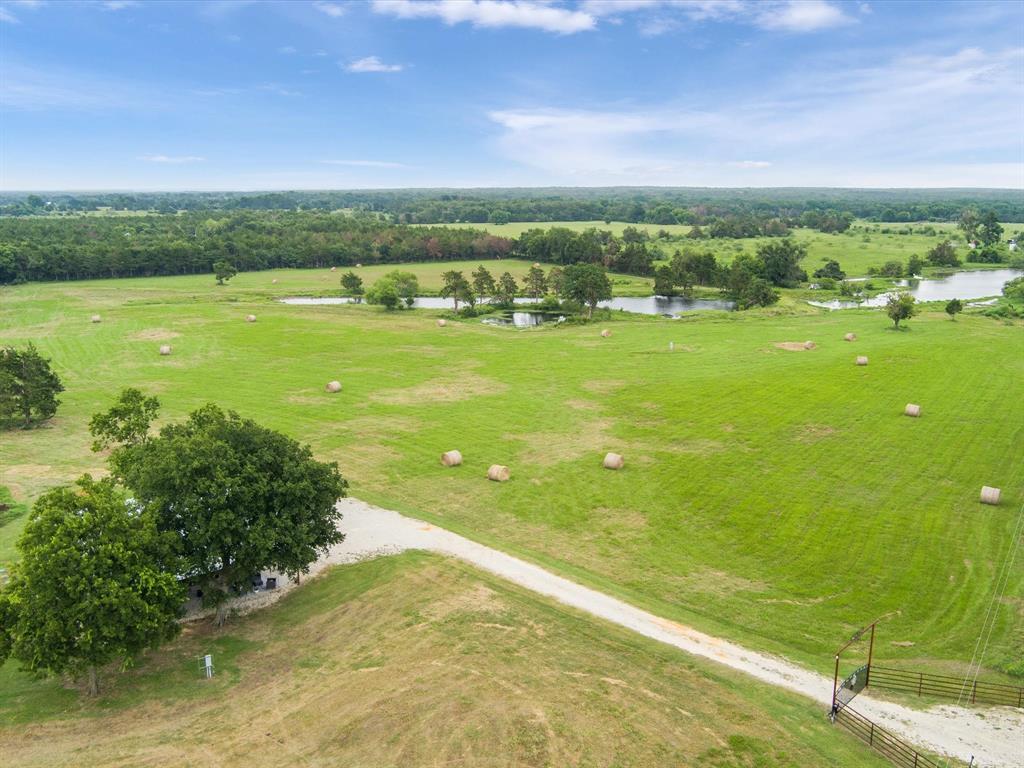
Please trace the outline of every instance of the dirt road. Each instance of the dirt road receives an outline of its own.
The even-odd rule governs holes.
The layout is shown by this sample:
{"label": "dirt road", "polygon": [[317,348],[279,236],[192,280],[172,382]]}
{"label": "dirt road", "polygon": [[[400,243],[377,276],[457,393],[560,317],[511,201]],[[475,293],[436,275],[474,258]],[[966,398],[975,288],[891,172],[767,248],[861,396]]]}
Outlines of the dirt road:
{"label": "dirt road", "polygon": [[[540,567],[469,540],[442,528],[352,499],[340,501],[346,540],[313,568],[317,571],[328,565],[356,560],[370,555],[395,553],[408,549],[423,549],[456,557],[531,590],[694,655],[704,657],[746,673],[762,681],[810,697],[821,710],[823,718],[831,702],[832,680],[781,658],[757,652],[657,616],[556,575]],[[1024,763],[1024,711],[1007,708],[970,709],[947,705],[917,710],[861,694],[856,701],[857,711],[919,747],[968,762],[972,755],[980,768],[1020,768]]]}

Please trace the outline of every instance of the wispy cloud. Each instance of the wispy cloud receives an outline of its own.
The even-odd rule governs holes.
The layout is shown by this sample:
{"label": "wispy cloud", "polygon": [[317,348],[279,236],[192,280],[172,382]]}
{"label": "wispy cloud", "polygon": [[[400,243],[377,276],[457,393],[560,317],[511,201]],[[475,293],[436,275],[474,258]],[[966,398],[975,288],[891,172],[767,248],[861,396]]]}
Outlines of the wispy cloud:
{"label": "wispy cloud", "polygon": [[19,24],[20,22],[18,18],[4,6],[0,6],[0,22],[12,24]]}
{"label": "wispy cloud", "polygon": [[348,71],[354,73],[389,73],[402,71],[405,65],[397,64],[388,64],[383,62],[376,56],[368,56],[342,65]]}
{"label": "wispy cloud", "polygon": [[727,22],[751,25],[768,30],[795,32],[811,32],[850,23],[854,20],[846,14],[838,4],[824,0],[585,0],[580,7],[581,11],[597,18],[618,19],[627,14],[639,15],[639,29],[644,34],[662,34],[682,27],[684,23]]}
{"label": "wispy cloud", "polygon": [[811,32],[851,23],[853,19],[845,14],[839,7],[823,0],[790,0],[786,2],[777,4],[766,4],[755,14],[755,23],[764,29],[797,32]]}
{"label": "wispy cloud", "polygon": [[313,7],[322,13],[334,18],[338,18],[346,14],[347,10],[344,6],[339,3],[333,2],[326,2],[318,1],[313,3]]}
{"label": "wispy cloud", "polygon": [[293,46],[289,45],[278,47],[278,53],[286,55],[292,55],[297,53],[297,49]]}
{"label": "wispy cloud", "polygon": [[149,162],[163,164],[188,164],[206,161],[204,157],[188,155],[180,156],[171,156],[163,154],[152,154],[139,157],[138,159]]}
{"label": "wispy cloud", "polygon": [[117,12],[118,11],[123,10],[141,5],[137,0],[105,0],[101,4],[104,10]]}
{"label": "wispy cloud", "polygon": [[15,6],[22,9],[35,10],[45,4],[40,0],[4,0],[4,2],[0,7],[0,22],[12,24],[20,24],[20,18],[12,12],[10,6]]}
{"label": "wispy cloud", "polygon": [[449,25],[464,23],[483,28],[498,28],[509,27],[537,29],[558,34],[571,34],[596,28],[596,20],[592,14],[533,0],[424,0],[415,2],[411,0],[374,0],[373,7],[375,12],[403,19],[436,18]]}
{"label": "wispy cloud", "polygon": [[409,168],[406,164],[397,162],[370,160],[322,160],[321,164],[342,166],[361,167],[377,168],[400,169]]}
{"label": "wispy cloud", "polygon": [[[995,51],[968,48],[949,55],[900,56],[871,67],[802,73],[765,86],[765,92],[795,94],[784,99],[746,98],[727,92],[716,93],[712,104],[696,109],[674,104],[648,104],[626,109],[594,110],[555,108],[506,109],[489,112],[489,117],[500,130],[496,140],[499,151],[526,167],[583,183],[637,183],[686,184],[742,182],[742,177],[727,175],[755,171],[764,184],[870,184],[871,173],[888,182],[905,172],[909,179],[950,180],[971,167],[990,175],[959,178],[962,186],[1000,185],[1021,186],[1019,125],[1003,110],[959,109],[951,114],[950,104],[990,100],[1016,104],[1024,100],[1024,48]],[[1016,160],[1016,182],[1006,184]],[[736,156],[771,160],[735,160]]]}

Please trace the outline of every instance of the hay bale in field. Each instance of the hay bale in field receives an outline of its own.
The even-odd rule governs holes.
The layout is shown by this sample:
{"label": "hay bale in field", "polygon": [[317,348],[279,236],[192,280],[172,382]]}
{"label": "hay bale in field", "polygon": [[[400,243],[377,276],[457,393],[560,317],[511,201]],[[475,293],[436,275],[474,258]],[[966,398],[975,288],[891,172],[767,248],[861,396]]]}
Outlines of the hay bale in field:
{"label": "hay bale in field", "polygon": [[916,418],[920,416],[921,412],[921,405],[908,403],[905,408],[905,415]]}
{"label": "hay bale in field", "polygon": [[272,284],[276,284],[278,283],[278,279],[277,278],[273,278],[275,279],[272,279]]}
{"label": "hay bale in field", "polygon": [[444,327],[448,324],[447,323],[446,319],[440,317],[437,321],[437,326],[440,327]]}
{"label": "hay bale in field", "polygon": [[362,268],[363,265],[360,263],[356,263],[355,266],[357,268]]}
{"label": "hay bale in field", "polygon": [[504,482],[510,480],[510,471],[508,467],[503,465],[491,465],[487,472],[487,479],[497,482]]}
{"label": "hay bale in field", "polygon": [[172,349],[170,345],[161,345],[159,348],[159,354],[162,356],[167,356],[171,354]]}
{"label": "hay bale in field", "polygon": [[603,467],[607,469],[616,470],[622,469],[624,465],[624,460],[621,455],[613,452],[608,452],[604,458],[603,463]]}
{"label": "hay bale in field", "polygon": [[603,329],[600,335],[605,338],[607,338],[611,336],[611,331],[608,329]]}
{"label": "hay bale in field", "polygon": [[336,272],[336,267],[332,266],[330,269],[331,272]]}
{"label": "hay bale in field", "polygon": [[256,321],[256,316],[252,314],[248,314],[245,319],[247,323],[248,322],[251,323]]}
{"label": "hay bale in field", "polygon": [[441,456],[441,462],[443,466],[448,467],[460,466],[462,462],[462,454],[457,450],[451,450],[443,453]]}
{"label": "hay bale in field", "polygon": [[858,338],[857,337],[855,333],[846,333],[844,336],[844,340],[850,342],[854,341]]}
{"label": "hay bale in field", "polygon": [[92,323],[97,323],[101,322],[101,316],[97,314],[95,314],[91,316],[90,321]]}
{"label": "hay bale in field", "polygon": [[997,488],[987,486],[983,486],[981,490],[980,499],[981,503],[991,505],[998,505],[1000,500],[1001,491]]}
{"label": "hay bale in field", "polygon": [[858,356],[856,359],[856,365],[860,366],[864,366],[868,365],[868,356]]}
{"label": "hay bale in field", "polygon": [[673,352],[674,350],[674,342],[669,341],[669,352]]}
{"label": "hay bale in field", "polygon": [[540,268],[540,266],[541,266],[539,262],[534,262],[532,266],[534,268]]}
{"label": "hay bale in field", "polygon": [[812,341],[808,340],[809,341],[805,341],[803,345],[804,349],[810,350],[815,348],[816,344]]}
{"label": "hay bale in field", "polygon": [[336,393],[341,391],[342,387],[340,382],[336,380],[331,380],[333,381],[328,382],[325,388],[327,392],[332,393]]}

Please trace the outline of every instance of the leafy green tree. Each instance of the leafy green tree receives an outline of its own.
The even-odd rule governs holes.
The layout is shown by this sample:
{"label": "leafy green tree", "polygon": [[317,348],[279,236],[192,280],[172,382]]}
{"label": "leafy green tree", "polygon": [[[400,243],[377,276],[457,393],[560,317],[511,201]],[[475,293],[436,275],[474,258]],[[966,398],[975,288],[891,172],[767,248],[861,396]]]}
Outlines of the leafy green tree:
{"label": "leafy green tree", "polygon": [[476,297],[472,294],[472,288],[461,271],[450,270],[442,274],[443,285],[440,294],[444,298],[452,298],[454,303],[454,311],[458,311],[459,302],[463,301],[472,305]]}
{"label": "leafy green tree", "polygon": [[511,215],[508,211],[500,210],[494,210],[489,214],[488,219],[489,223],[500,225],[508,224],[511,220]]}
{"label": "leafy green tree", "polygon": [[807,279],[806,272],[799,267],[799,263],[806,255],[807,251],[805,246],[790,239],[785,239],[780,241],[762,244],[756,249],[757,257],[763,264],[760,276],[773,285],[781,287],[795,287],[801,282]]}
{"label": "leafy green tree", "polygon": [[564,271],[561,267],[555,266],[549,270],[546,278],[548,287],[555,296],[560,297],[563,295],[564,285]]}
{"label": "leafy green tree", "polygon": [[484,265],[479,265],[478,269],[472,273],[472,287],[475,293],[479,297],[494,297],[496,285],[493,277]]}
{"label": "leafy green tree", "polygon": [[341,276],[340,282],[342,287],[346,294],[354,297],[359,301],[364,294],[363,279],[350,270]]}
{"label": "leafy green tree", "polygon": [[919,276],[923,274],[923,271],[926,265],[926,262],[918,256],[914,255],[909,258],[906,269],[906,273],[908,277]]}
{"label": "leafy green tree", "polygon": [[903,266],[899,261],[894,260],[890,260],[885,262],[881,269],[877,271],[879,275],[885,277],[893,277],[895,278],[902,277],[904,271]]}
{"label": "leafy green tree", "polygon": [[419,292],[419,288],[418,279],[415,274],[398,270],[394,270],[385,276],[394,281],[398,295],[407,307],[412,307],[416,296]]}
{"label": "leafy green tree", "polygon": [[24,430],[49,419],[55,414],[60,402],[56,395],[65,390],[58,376],[51,368],[49,359],[42,357],[34,345],[30,342],[24,350],[11,347],[0,348],[0,427],[8,428],[19,424]]}
{"label": "leafy green tree", "polygon": [[532,266],[528,272],[524,281],[525,291],[526,295],[532,298],[538,298],[544,295],[547,290],[547,281],[543,269],[538,266]]}
{"label": "leafy green tree", "polygon": [[225,260],[219,260],[214,262],[213,267],[214,273],[216,278],[217,284],[221,285],[233,278],[237,274],[237,270],[232,264]]}
{"label": "leafy green tree", "polygon": [[958,266],[960,262],[956,255],[953,245],[948,241],[943,241],[934,246],[927,254],[927,259],[932,265],[939,266],[949,266],[953,267]]}
{"label": "leafy green tree", "polygon": [[371,304],[384,306],[388,311],[393,310],[399,306],[401,302],[401,298],[398,292],[398,288],[394,280],[386,276],[377,280],[366,292],[366,300]]}
{"label": "leafy green tree", "polygon": [[779,293],[772,288],[770,283],[760,275],[764,264],[759,258],[746,254],[739,254],[733,260],[728,269],[724,291],[726,296],[736,302],[738,308],[743,310],[758,306],[770,306],[780,299]]}
{"label": "leafy green tree", "polygon": [[15,567],[9,584],[0,594],[0,609],[10,654],[35,672],[86,674],[90,696],[99,691],[97,670],[115,660],[127,664],[142,651],[169,639],[179,631],[178,621],[186,592],[169,564],[172,538],[158,533],[153,516],[125,497],[110,479],[95,482],[86,474],[72,487],[55,488],[39,498],[17,546],[22,557]]}
{"label": "leafy green tree", "polygon": [[675,274],[670,266],[666,265],[662,265],[655,270],[653,291],[656,295],[663,296],[672,296],[675,292]]}
{"label": "leafy green tree", "polygon": [[893,320],[895,329],[898,328],[901,321],[909,319],[916,315],[918,310],[915,299],[910,293],[904,292],[899,292],[890,296],[886,305],[886,312],[889,318]]}
{"label": "leafy green tree", "polygon": [[840,264],[836,260],[828,259],[823,266],[814,272],[813,275],[816,278],[830,278],[834,280],[845,280],[846,274],[841,268]]}
{"label": "leafy green tree", "polygon": [[518,286],[515,279],[507,270],[499,278],[496,285],[495,294],[497,302],[500,306],[508,307],[514,305],[514,300],[518,293]]}
{"label": "leafy green tree", "polygon": [[612,299],[612,287],[605,272],[600,266],[593,264],[578,264],[566,267],[564,271],[564,292],[568,298],[588,307],[587,317],[591,318],[598,302]]}
{"label": "leafy green tree", "polygon": [[981,223],[980,238],[983,245],[990,248],[998,244],[1003,234],[1003,227],[999,224],[996,212],[989,210],[981,217]]}
{"label": "leafy green tree", "polygon": [[91,448],[98,452],[112,445],[133,445],[147,440],[151,423],[157,416],[160,404],[156,397],[148,397],[141,391],[135,388],[125,388],[121,392],[114,404],[107,412],[95,414],[90,420],[89,430],[95,439]]}
{"label": "leafy green tree", "polygon": [[191,414],[186,422],[163,427],[157,437],[115,449],[110,464],[139,501],[155,515],[157,529],[177,536],[177,573],[186,574],[204,590],[204,601],[218,606],[217,625],[226,620],[226,599],[233,593],[249,589],[251,575],[267,568],[295,575],[307,572],[310,564],[344,538],[337,528],[341,515],[335,504],[346,492],[347,484],[334,464],[315,461],[309,447],[209,403]]}
{"label": "leafy green tree", "polygon": [[950,315],[951,319],[955,319],[955,315],[963,311],[964,306],[961,300],[954,298],[947,303],[945,307],[945,312]]}
{"label": "leafy green tree", "polygon": [[957,221],[958,228],[962,231],[967,242],[973,242],[977,240],[978,234],[978,230],[981,220],[977,208],[969,207],[962,211]]}

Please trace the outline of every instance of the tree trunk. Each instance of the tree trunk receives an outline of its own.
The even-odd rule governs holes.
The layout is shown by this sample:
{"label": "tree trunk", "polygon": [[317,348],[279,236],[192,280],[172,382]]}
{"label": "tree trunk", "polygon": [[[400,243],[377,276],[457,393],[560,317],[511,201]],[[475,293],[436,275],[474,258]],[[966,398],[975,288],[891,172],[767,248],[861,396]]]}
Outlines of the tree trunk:
{"label": "tree trunk", "polygon": [[227,598],[218,603],[215,619],[215,626],[219,628],[223,627],[227,620],[228,614],[228,609]]}
{"label": "tree trunk", "polygon": [[97,674],[95,666],[90,666],[87,671],[87,689],[89,697],[94,697],[98,695],[99,691]]}

